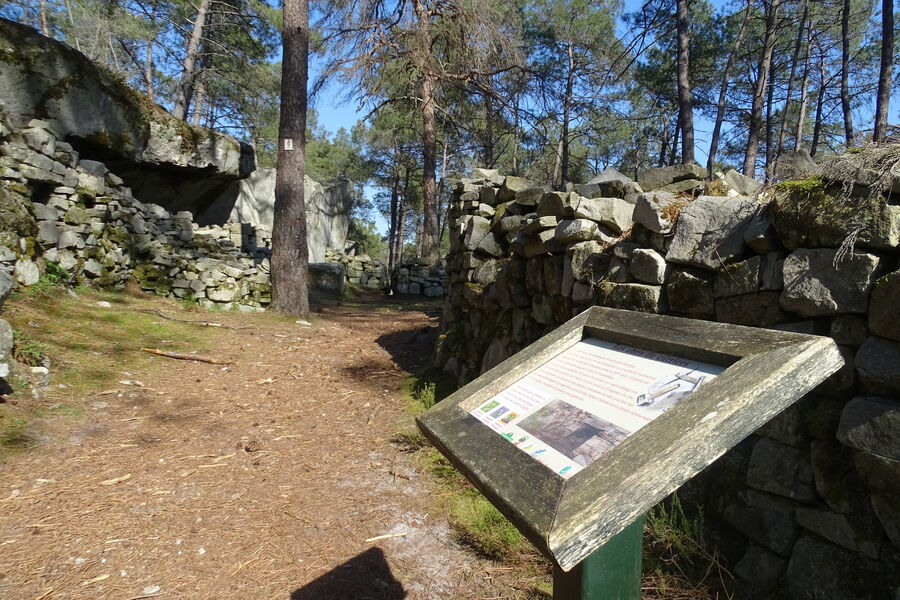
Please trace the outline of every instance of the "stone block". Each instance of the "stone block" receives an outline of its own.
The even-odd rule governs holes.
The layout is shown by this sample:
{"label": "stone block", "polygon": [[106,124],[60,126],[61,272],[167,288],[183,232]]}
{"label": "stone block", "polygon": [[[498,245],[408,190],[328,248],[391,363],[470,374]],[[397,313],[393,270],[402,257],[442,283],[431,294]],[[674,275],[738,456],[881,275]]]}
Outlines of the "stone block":
{"label": "stone block", "polygon": [[837,436],[842,443],[856,449],[868,452],[894,460],[900,460],[900,401],[886,398],[872,397],[858,397],[851,400],[843,410]]}
{"label": "stone block", "polygon": [[828,510],[811,507],[798,507],[796,514],[799,525],[829,541],[854,552],[861,553],[873,559],[878,558],[882,540],[882,535],[878,524],[870,514],[856,515],[839,514]]}
{"label": "stone block", "polygon": [[543,266],[544,289],[548,295],[559,296],[563,294],[563,284],[565,265],[567,259],[570,261],[566,256],[551,256],[544,259]]}
{"label": "stone block", "polygon": [[585,219],[561,220],[555,230],[555,239],[562,244],[567,244],[595,239],[598,235],[598,227],[596,223],[590,220]]}
{"label": "stone block", "polygon": [[653,192],[642,194],[638,197],[633,210],[633,222],[640,225],[653,232],[667,234],[671,231],[679,211],[688,203],[685,199],[668,192]]}
{"label": "stone block", "polygon": [[745,250],[744,233],[759,205],[755,198],[739,196],[733,198],[702,196],[681,210],[675,234],[666,255],[667,261],[709,269],[717,269],[739,257]]}
{"label": "stone block", "polygon": [[671,311],[697,318],[711,318],[715,311],[715,303],[712,282],[705,277],[682,270],[675,269],[670,271],[669,278],[666,288],[666,293]]}
{"label": "stone block", "polygon": [[877,492],[872,495],[871,504],[875,514],[883,529],[891,543],[896,549],[900,549],[900,495],[884,492]]}
{"label": "stone block", "polygon": [[29,286],[35,284],[40,278],[40,272],[36,263],[30,260],[24,259],[20,259],[15,262],[13,276],[17,282],[25,286]]}
{"label": "stone block", "polygon": [[556,228],[559,222],[558,218],[555,216],[535,216],[527,217],[524,218],[524,224],[521,229],[521,233],[528,235],[535,234],[542,231]]}
{"label": "stone block", "polygon": [[715,303],[715,315],[717,320],[722,322],[759,327],[772,327],[781,322],[787,320],[787,315],[781,308],[779,304],[779,293],[772,291],[762,291],[757,293],[717,299]]}
{"label": "stone block", "polygon": [[570,219],[574,217],[576,209],[580,201],[580,196],[569,192],[560,192],[554,191],[545,193],[542,197],[536,211],[538,216],[542,217],[547,216],[553,216],[562,219]]}
{"label": "stone block", "polygon": [[634,206],[618,198],[610,198],[602,197],[590,199],[582,197],[575,211],[574,215],[579,218],[589,219],[609,229],[613,235],[618,235],[632,228],[633,220]]}
{"label": "stone block", "polygon": [[871,335],[858,350],[855,360],[855,365],[859,379],[867,394],[900,397],[900,352],[900,343]]}
{"label": "stone block", "polygon": [[869,294],[873,286],[880,259],[874,255],[862,253],[850,254],[836,262],[836,250],[826,249],[801,249],[793,252],[785,260],[783,269],[784,287],[780,301],[783,308],[806,317],[826,316],[847,313],[865,313],[868,308]]}
{"label": "stone block", "polygon": [[812,469],[809,458],[800,449],[785,445],[768,438],[763,438],[754,446],[747,474],[747,484],[753,488],[801,501],[812,501],[817,498]]}
{"label": "stone block", "polygon": [[576,281],[573,285],[571,298],[574,303],[581,304],[590,304],[594,299],[594,289],[591,283]]}
{"label": "stone block", "polygon": [[637,248],[632,251],[629,266],[630,273],[638,282],[656,285],[661,285],[665,282],[667,267],[665,259],[656,251],[649,249]]}
{"label": "stone block", "polygon": [[900,271],[896,271],[878,279],[872,291],[869,305],[868,326],[872,334],[900,342]]}
{"label": "stone block", "polygon": [[857,234],[856,244],[859,248],[879,250],[895,249],[900,241],[900,207],[890,205],[882,195],[856,195],[851,202],[844,198],[841,184],[823,184],[817,180],[810,180],[788,185],[786,189],[780,189],[776,194],[773,207],[775,228],[783,244],[790,249],[805,248],[838,248],[853,232]]}
{"label": "stone block", "polygon": [[755,256],[747,260],[723,267],[717,271],[714,289],[714,296],[718,298],[754,293],[760,290],[761,257]]}
{"label": "stone block", "polygon": [[773,216],[769,205],[760,207],[754,214],[744,232],[744,238],[745,244],[758,254],[764,254],[776,251],[782,247],[774,230]]}
{"label": "stone block", "polygon": [[517,200],[517,195],[521,192],[536,187],[533,183],[520,177],[509,176],[505,178],[503,185],[500,188],[497,197],[502,202]]}
{"label": "stone block", "polygon": [[537,295],[544,293],[543,270],[543,257],[533,257],[526,260],[526,264],[525,283],[528,294]]}
{"label": "stone block", "polygon": [[619,284],[608,281],[600,282],[597,291],[598,303],[604,306],[641,312],[656,313],[662,314],[668,312],[668,306],[662,286],[631,283],[623,283]]}
{"label": "stone block", "polygon": [[884,569],[876,562],[828,542],[813,534],[805,533],[798,540],[792,550],[787,570],[787,588],[791,598],[797,600],[807,600],[840,599],[844,600],[885,599],[892,597],[893,592],[887,581],[889,573],[884,573]]}
{"label": "stone block", "polygon": [[743,502],[735,500],[725,506],[722,511],[722,519],[750,539],[777,554],[784,557],[788,557],[799,532],[799,527],[796,523],[794,506],[787,500],[751,491]]}
{"label": "stone block", "polygon": [[0,268],[0,308],[1,308],[15,286],[15,282],[12,276],[11,276],[4,270]]}
{"label": "stone block", "polygon": [[[854,347],[860,346],[865,340],[867,336],[867,325],[865,317],[857,315],[840,315],[832,320],[829,331],[829,336],[833,338],[837,344]],[[869,317],[871,320],[871,311]]]}
{"label": "stone block", "polygon": [[774,591],[787,564],[785,559],[757,545],[750,545],[743,557],[734,567],[734,573],[750,584],[753,593],[764,594]]}
{"label": "stone block", "polygon": [[895,494],[900,494],[900,461],[887,458],[879,455],[866,452],[857,452],[854,457],[855,466],[860,478],[871,488],[885,491]]}
{"label": "stone block", "polygon": [[567,253],[571,258],[571,266],[574,279],[580,281],[591,279],[595,273],[595,269],[602,258],[603,247],[595,241],[586,241],[574,244],[567,249]]}
{"label": "stone block", "polygon": [[865,497],[865,491],[861,481],[858,477],[853,458],[853,450],[839,444],[832,440],[827,441],[815,440],[810,446],[810,454],[816,490],[819,495],[832,510],[838,513],[850,513],[859,508]]}
{"label": "stone block", "polygon": [[692,163],[691,164],[654,168],[638,173],[637,182],[644,191],[647,192],[661,188],[668,185],[686,180],[702,180],[706,178],[707,174],[706,169],[696,164]]}
{"label": "stone block", "polygon": [[746,176],[734,169],[730,169],[724,173],[724,180],[726,184],[739,194],[737,195],[752,196],[761,190],[763,184],[750,177]]}

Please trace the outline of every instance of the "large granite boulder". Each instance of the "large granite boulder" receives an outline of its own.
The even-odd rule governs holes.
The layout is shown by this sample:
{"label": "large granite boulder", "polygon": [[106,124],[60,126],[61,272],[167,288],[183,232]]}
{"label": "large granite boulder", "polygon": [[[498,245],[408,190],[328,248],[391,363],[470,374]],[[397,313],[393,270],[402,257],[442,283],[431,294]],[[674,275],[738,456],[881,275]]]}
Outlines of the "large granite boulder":
{"label": "large granite boulder", "polygon": [[22,127],[35,118],[44,120],[51,130],[78,149],[103,153],[106,163],[119,172],[111,163],[119,160],[157,167],[203,170],[207,176],[244,177],[254,169],[253,150],[230,136],[190,125],[177,119],[69,46],[45,37],[28,27],[0,19],[0,86],[8,115],[14,126]]}
{"label": "large granite boulder", "polygon": [[[353,199],[351,183],[346,179],[336,179],[323,184],[305,176],[304,188],[307,222],[307,238],[310,262],[324,262],[326,248],[343,248],[346,242]],[[273,224],[275,192],[276,169],[260,168],[244,179],[231,182],[215,200],[197,213],[197,222],[202,225],[220,225],[226,223],[246,223],[271,229]]]}
{"label": "large granite boulder", "polygon": [[729,198],[706,196],[701,196],[682,210],[679,216],[675,234],[666,257],[670,262],[710,269],[717,269],[739,257],[744,251],[744,233],[759,206],[756,198],[740,196]]}

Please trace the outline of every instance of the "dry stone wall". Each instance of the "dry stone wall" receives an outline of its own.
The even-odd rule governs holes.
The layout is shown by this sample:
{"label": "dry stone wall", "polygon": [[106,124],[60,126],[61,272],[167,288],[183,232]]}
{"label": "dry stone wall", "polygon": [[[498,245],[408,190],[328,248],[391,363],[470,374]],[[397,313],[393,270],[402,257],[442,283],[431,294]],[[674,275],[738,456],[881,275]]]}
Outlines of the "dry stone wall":
{"label": "dry stone wall", "polygon": [[[405,295],[421,295],[427,297],[439,297],[444,295],[449,281],[449,276],[441,263],[430,265],[428,259],[414,258],[399,263],[394,270],[392,279],[395,292]],[[387,266],[379,259],[375,259],[366,254],[356,254],[339,251],[329,247],[325,254],[325,263],[334,263],[343,265],[346,283],[370,289],[387,289],[390,285]]]}
{"label": "dry stone wall", "polygon": [[121,179],[101,162],[82,159],[69,143],[61,141],[46,122],[35,119],[15,131],[10,123],[0,118],[0,270],[12,276],[19,285],[32,285],[50,268],[75,283],[121,288],[132,276],[144,289],[163,296],[197,301],[205,305],[256,311],[270,301],[268,254],[272,235],[266,228],[244,224],[199,228],[188,211],[171,213],[159,205],[137,201]]}
{"label": "dry stone wall", "polygon": [[633,181],[610,169],[591,182],[559,192],[492,171],[479,170],[456,185],[449,262],[450,283],[436,363],[462,383],[471,380],[591,305],[595,305],[831,336],[840,346],[847,365],[821,386],[710,467],[682,491],[703,506],[732,569],[759,598],[777,592],[789,598],[895,598],[900,584],[900,195],[900,169],[884,167],[900,163],[900,150],[888,148],[831,160],[817,176],[759,192],[759,184],[731,172],[706,185],[696,166],[655,169]]}

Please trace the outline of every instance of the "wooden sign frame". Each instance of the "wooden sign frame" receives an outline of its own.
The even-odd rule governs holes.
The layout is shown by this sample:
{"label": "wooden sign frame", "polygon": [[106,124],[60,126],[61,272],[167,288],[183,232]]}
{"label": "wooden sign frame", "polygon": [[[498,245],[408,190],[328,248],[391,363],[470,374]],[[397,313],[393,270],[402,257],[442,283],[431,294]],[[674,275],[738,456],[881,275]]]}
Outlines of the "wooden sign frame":
{"label": "wooden sign frame", "polygon": [[[572,568],[696,474],[839,369],[845,363],[831,338],[593,306],[453,394],[416,419],[424,435],[543,553],[565,572]],[[468,413],[584,338],[593,338],[727,367],[723,372],[570,478],[565,480]]]}

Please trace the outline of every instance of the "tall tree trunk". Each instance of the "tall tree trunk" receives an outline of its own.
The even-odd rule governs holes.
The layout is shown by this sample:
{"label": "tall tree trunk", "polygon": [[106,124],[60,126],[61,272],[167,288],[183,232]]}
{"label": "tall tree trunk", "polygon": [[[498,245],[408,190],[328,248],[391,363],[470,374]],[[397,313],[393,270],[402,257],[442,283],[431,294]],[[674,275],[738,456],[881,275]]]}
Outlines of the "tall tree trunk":
{"label": "tall tree trunk", "polygon": [[773,141],[773,115],[775,76],[776,71],[774,61],[769,70],[769,82],[767,88],[766,115],[765,116],[766,125],[765,130],[765,170],[764,180],[767,184],[772,177],[774,169],[773,154],[774,146]]}
{"label": "tall tree trunk", "polygon": [[[202,39],[211,0],[201,0],[182,63],[182,72],[180,84],[176,87],[176,93],[172,115],[179,119],[184,120],[188,113],[190,103],[192,99],[196,73],[196,64],[199,50]],[[295,2],[300,0],[288,0]]]}
{"label": "tall tree trunk", "polygon": [[801,87],[801,95],[800,106],[798,110],[798,116],[795,131],[793,151],[796,152],[800,150],[802,146],[804,129],[809,98],[809,79],[811,64],[811,59],[810,55],[811,47],[811,35],[808,34],[807,39],[804,72]]}
{"label": "tall tree trunk", "polygon": [[737,54],[740,48],[748,26],[750,19],[753,0],[748,0],[738,33],[731,48],[723,73],[717,104],[716,118],[712,134],[707,165],[709,179],[713,177],[715,166],[715,158],[717,153],[726,104],[728,88],[730,84],[731,71]]}
{"label": "tall tree trunk", "polygon": [[420,252],[422,257],[434,261],[438,260],[439,248],[437,214],[436,183],[436,128],[434,90],[435,82],[431,75],[427,75],[423,77],[422,86],[423,147],[423,219]]}
{"label": "tall tree trunk", "polygon": [[308,0],[284,0],[282,75],[278,162],[276,177],[271,263],[272,307],[277,311],[304,318],[309,314],[307,286],[308,274],[308,254],[304,192],[304,166],[307,101],[309,29],[308,24]]}
{"label": "tall tree trunk", "polygon": [[[438,259],[439,251],[436,190],[436,132],[435,103],[434,95],[437,85],[437,80],[427,67],[420,69],[422,80],[421,88],[422,100],[421,107],[423,122],[423,219],[420,252],[421,256],[433,262]],[[422,0],[413,0],[412,4],[418,23],[421,47],[431,49],[431,33],[429,27],[430,17]]]}
{"label": "tall tree trunk", "polygon": [[775,162],[777,163],[784,149],[784,139],[788,118],[788,111],[792,97],[793,91],[794,81],[801,49],[804,31],[808,14],[808,4],[809,0],[804,0],[802,14],[799,23],[796,40],[792,55],[790,72],[786,97],[783,108],[775,152]]}
{"label": "tall tree trunk", "polygon": [[193,102],[192,115],[191,123],[195,126],[200,126],[200,122],[202,114],[203,105],[205,98],[205,84],[202,76],[198,76],[196,86],[196,90],[194,96],[195,98]]}
{"label": "tall tree trunk", "polygon": [[816,113],[814,120],[814,127],[810,150],[810,156],[814,157],[816,154],[822,126],[822,122],[825,99],[827,89],[827,74],[825,64],[825,58],[823,53],[820,57],[820,81],[821,81],[819,93],[817,100]]}
{"label": "tall tree trunk", "polygon": [[744,175],[755,178],[756,162],[758,153],[759,137],[762,121],[762,107],[765,97],[775,40],[775,32],[777,20],[777,12],[783,0],[771,0],[766,11],[766,25],[763,49],[761,53],[757,71],[757,79],[752,102],[749,126],[747,147],[742,170]]}
{"label": "tall tree trunk", "polygon": [[846,144],[848,147],[853,145],[854,141],[854,135],[849,91],[850,49],[850,41],[849,22],[851,7],[851,0],[844,0],[841,17],[842,53],[841,89],[840,91],[844,125]]}
{"label": "tall tree trunk", "polygon": [[677,0],[676,24],[678,41],[677,70],[679,113],[679,127],[681,131],[682,145],[682,151],[681,156],[682,164],[694,163],[694,132],[692,106],[693,98],[690,85],[689,70],[689,36],[688,13],[688,0]]}
{"label": "tall tree trunk", "polygon": [[666,165],[675,165],[679,144],[679,139],[681,130],[679,124],[676,122],[675,124],[669,158]]}
{"label": "tall tree trunk", "polygon": [[46,4],[46,0],[39,0],[39,20],[41,33],[46,37],[50,37],[50,31],[48,26]]}
{"label": "tall tree trunk", "polygon": [[394,275],[397,264],[396,244],[399,209],[399,176],[395,172],[392,181],[390,197],[390,220],[388,240],[388,272],[392,292],[394,285]]}
{"label": "tall tree trunk", "polygon": [[666,162],[668,154],[669,133],[668,124],[667,122],[663,128],[659,154],[657,164],[658,167],[666,166]]}
{"label": "tall tree trunk", "polygon": [[563,139],[561,135],[560,137],[557,146],[555,155],[553,172],[552,173],[551,182],[553,186],[558,186],[560,181],[560,174],[562,161]]}
{"label": "tall tree trunk", "polygon": [[874,134],[874,141],[879,144],[885,141],[887,129],[892,78],[892,68],[894,37],[893,0],[883,0],[882,15],[882,38],[881,61],[877,95]]}
{"label": "tall tree trunk", "polygon": [[563,115],[560,141],[561,147],[560,157],[561,163],[561,175],[560,184],[562,190],[569,181],[569,138],[570,130],[571,108],[573,101],[574,75],[575,70],[573,45],[570,42],[567,46],[567,71],[564,102],[563,103]]}
{"label": "tall tree trunk", "polygon": [[520,116],[519,113],[519,96],[517,92],[515,96],[514,107],[514,123],[513,140],[512,163],[512,173],[514,176],[518,176],[518,163],[519,141]]}
{"label": "tall tree trunk", "polygon": [[153,54],[153,40],[148,40],[146,50],[146,56],[143,74],[146,91],[148,98],[151,102],[154,102],[155,94],[153,76],[154,69]]}

